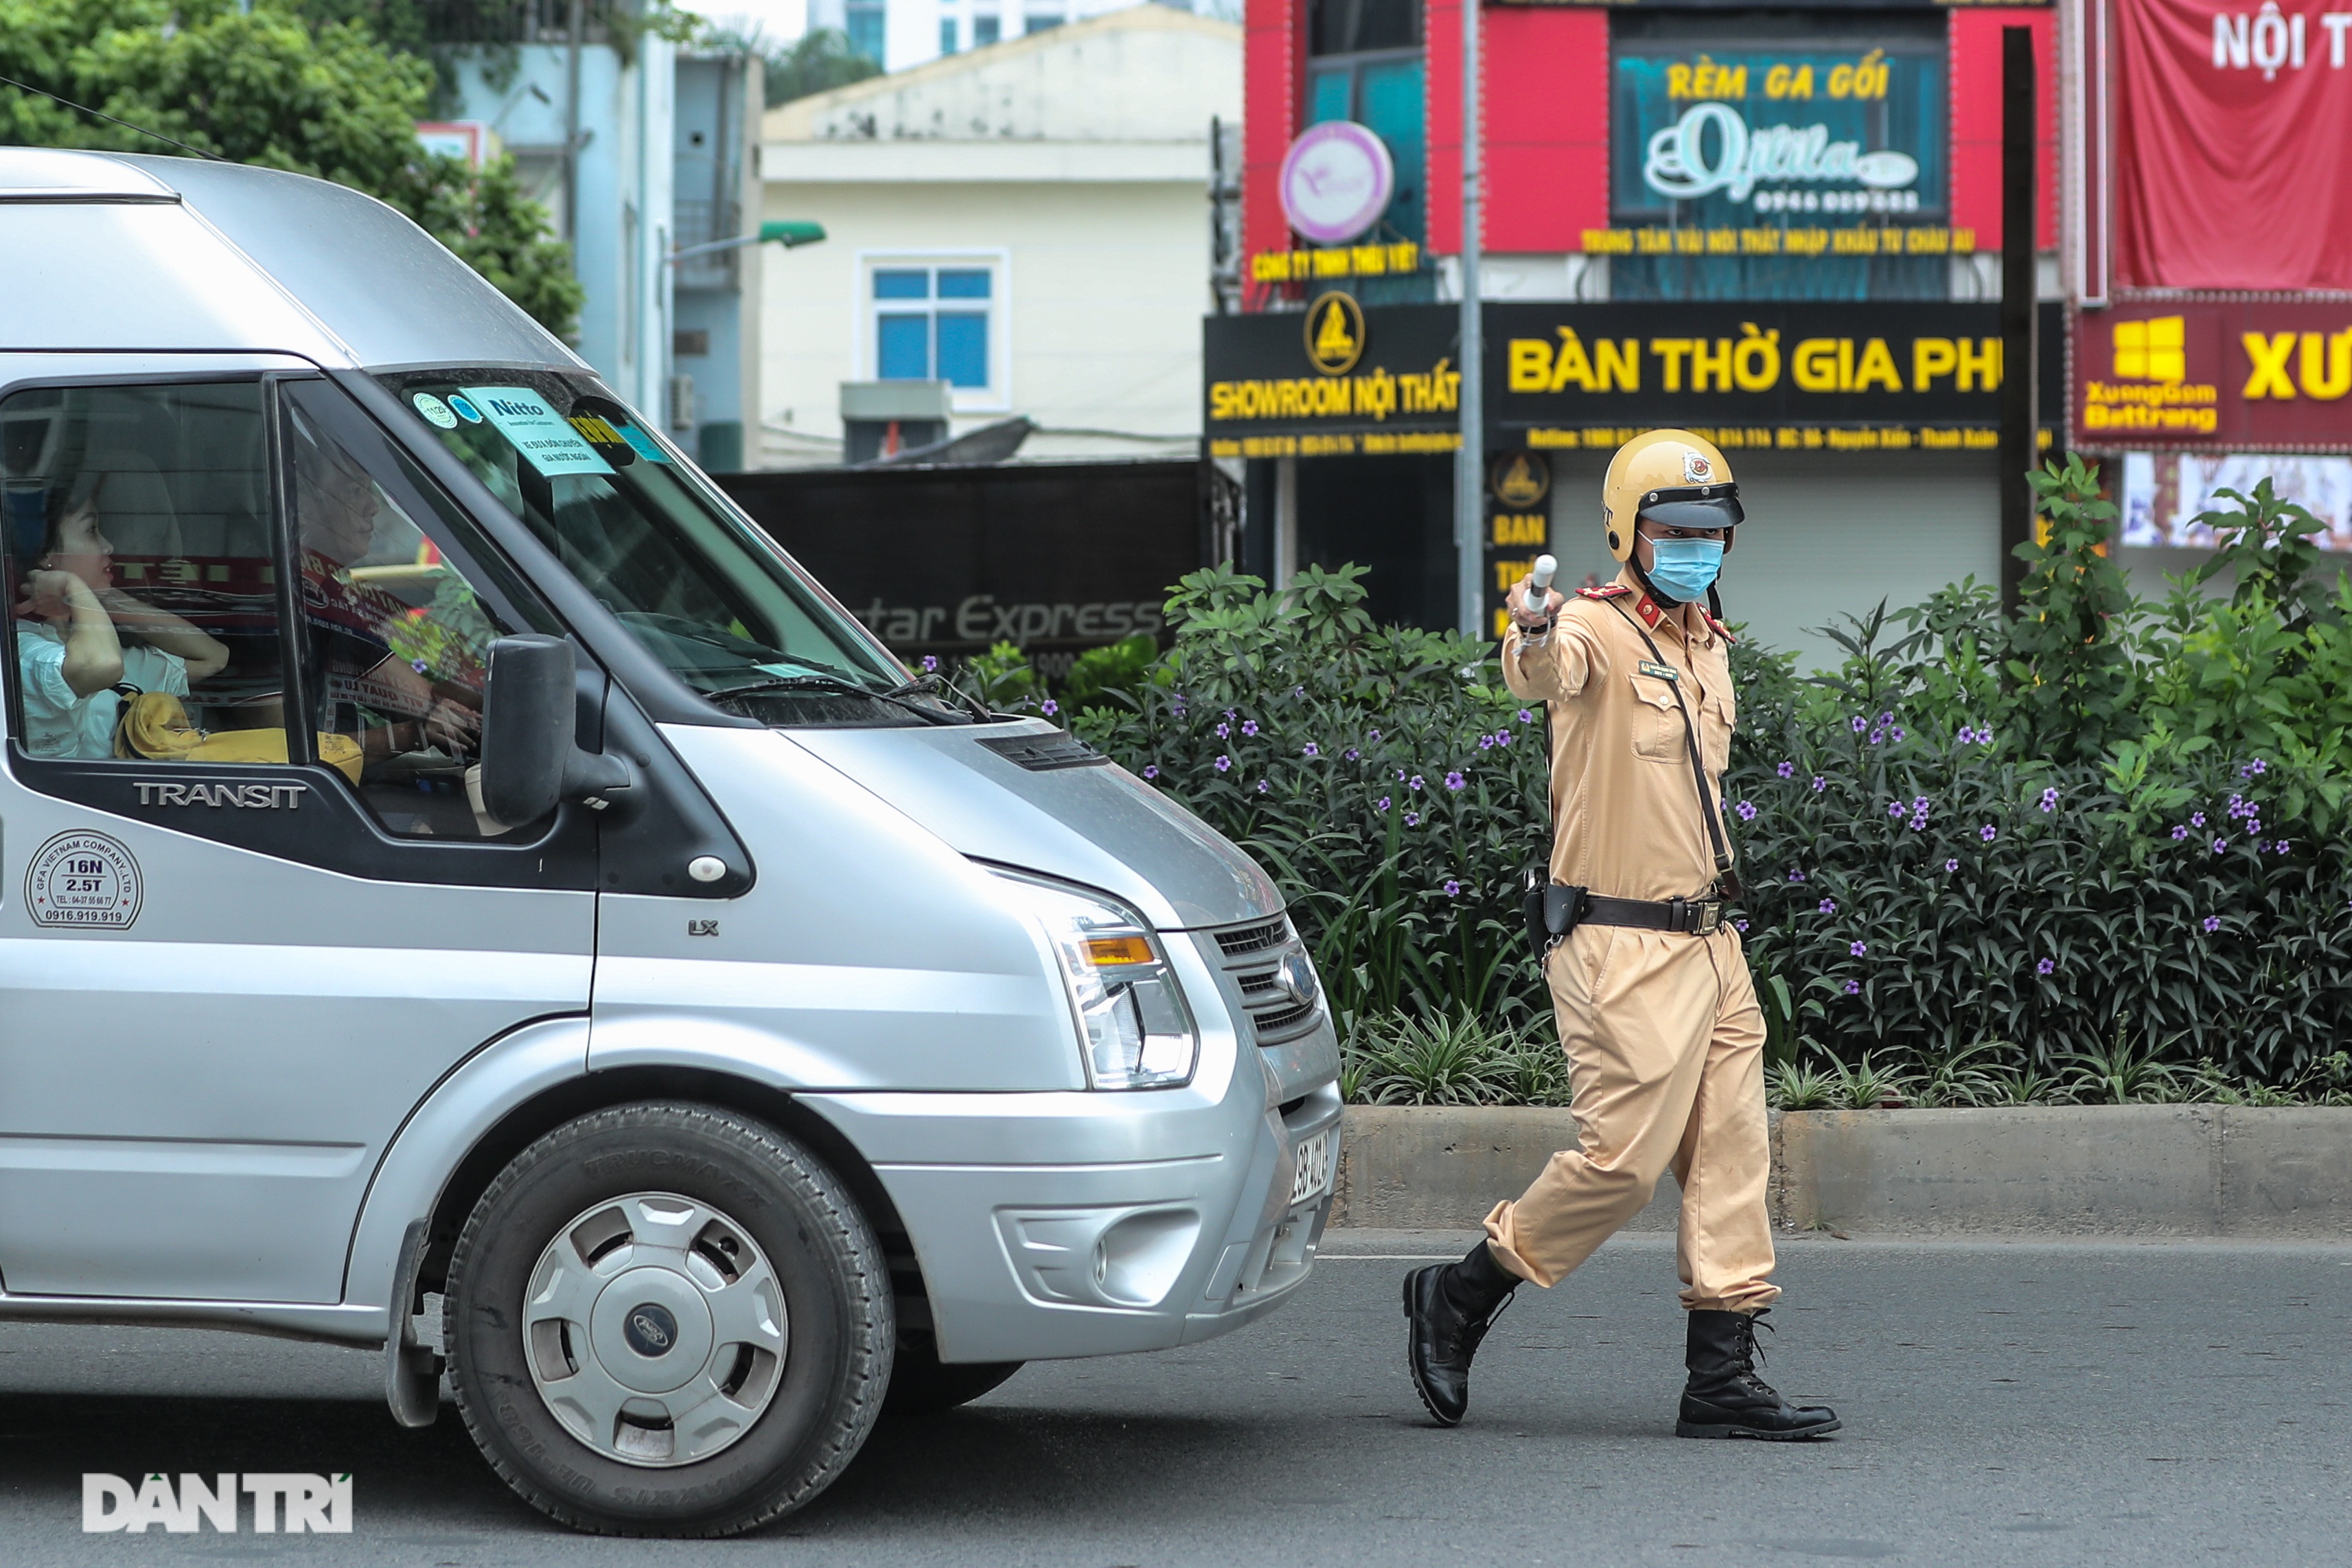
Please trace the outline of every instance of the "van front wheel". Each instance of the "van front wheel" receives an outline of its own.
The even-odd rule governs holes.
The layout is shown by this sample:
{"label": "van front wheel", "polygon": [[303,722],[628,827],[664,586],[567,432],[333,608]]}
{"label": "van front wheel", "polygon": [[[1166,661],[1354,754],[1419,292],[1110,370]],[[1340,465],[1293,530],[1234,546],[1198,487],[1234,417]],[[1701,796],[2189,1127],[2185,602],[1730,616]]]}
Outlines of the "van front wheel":
{"label": "van front wheel", "polygon": [[895,1326],[887,1265],[868,1226],[839,1180],[808,1152],[774,1129],[710,1106],[661,1103],[622,1106],[577,1119],[539,1140],[505,1169],[476,1205],[454,1251],[447,1287],[449,1375],[467,1426],[494,1468],[530,1504],[569,1526],[604,1533],[721,1535],[754,1528],[803,1505],[835,1479],[865,1441],[890,1384]]}

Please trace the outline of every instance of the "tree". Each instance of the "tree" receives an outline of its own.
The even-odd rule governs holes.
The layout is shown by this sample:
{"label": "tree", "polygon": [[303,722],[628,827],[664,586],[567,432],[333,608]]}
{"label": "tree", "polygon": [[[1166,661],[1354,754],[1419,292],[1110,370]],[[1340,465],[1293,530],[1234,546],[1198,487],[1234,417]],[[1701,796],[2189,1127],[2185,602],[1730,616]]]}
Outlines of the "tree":
{"label": "tree", "polygon": [[836,29],[817,28],[811,31],[787,47],[766,49],[766,103],[769,108],[876,76],[882,70],[878,63],[856,49],[845,34]]}
{"label": "tree", "polygon": [[[248,12],[233,0],[0,0],[0,72],[220,158],[325,178],[376,196],[420,223],[551,331],[569,334],[584,294],[570,270],[568,250],[549,233],[546,210],[522,196],[509,159],[476,172],[458,161],[425,155],[414,132],[432,89],[433,67],[415,56],[385,49],[359,21],[309,23],[289,0],[256,0]],[[18,89],[0,88],[0,139],[19,144],[163,153],[172,149],[135,132]]]}

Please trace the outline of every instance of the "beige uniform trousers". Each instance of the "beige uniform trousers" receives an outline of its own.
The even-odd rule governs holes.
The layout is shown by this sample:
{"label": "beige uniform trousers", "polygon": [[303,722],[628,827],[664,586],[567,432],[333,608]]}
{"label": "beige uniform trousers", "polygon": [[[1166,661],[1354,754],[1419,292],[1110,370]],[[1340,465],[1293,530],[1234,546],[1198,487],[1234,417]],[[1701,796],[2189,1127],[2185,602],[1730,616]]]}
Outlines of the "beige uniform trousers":
{"label": "beige uniform trousers", "polygon": [[1683,1188],[1678,1251],[1685,1308],[1753,1312],[1780,1294],[1768,1279],[1776,1264],[1767,1207],[1769,1153],[1762,1072],[1763,1023],[1738,933],[1727,928],[1707,936],[1583,924],[1552,950],[1545,967],[1572,1078],[1572,1107],[1582,1147],[1556,1153],[1518,1200],[1499,1204],[1485,1221],[1493,1249],[1508,1270],[1547,1288],[1570,1273],[1649,1201],[1661,1174],[1671,1169]]}

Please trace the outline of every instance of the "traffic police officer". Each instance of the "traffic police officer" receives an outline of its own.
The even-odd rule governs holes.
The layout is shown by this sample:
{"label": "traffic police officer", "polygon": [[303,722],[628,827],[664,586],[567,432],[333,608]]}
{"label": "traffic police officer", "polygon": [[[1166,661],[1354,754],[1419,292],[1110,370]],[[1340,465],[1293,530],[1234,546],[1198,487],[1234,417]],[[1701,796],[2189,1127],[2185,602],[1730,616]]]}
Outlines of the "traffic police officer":
{"label": "traffic police officer", "polygon": [[1671,1168],[1683,1190],[1678,1247],[1689,1375],[1675,1431],[1685,1436],[1809,1437],[1838,1429],[1833,1411],[1792,1407],[1756,1374],[1756,1325],[1778,1293],[1766,1200],[1769,1162],[1762,1076],[1763,1025],[1738,933],[1725,922],[1722,900],[1733,890],[1718,789],[1735,716],[1725,626],[1703,606],[1743,515],[1728,465],[1711,444],[1689,432],[1658,429],[1628,441],[1612,458],[1603,490],[1608,545],[1624,567],[1615,583],[1529,605],[1527,581],[1513,588],[1501,663],[1507,686],[1520,700],[1549,704],[1553,839],[1546,907],[1554,938],[1542,963],[1570,1068],[1580,1147],[1556,1153],[1525,1193],[1486,1215],[1486,1237],[1459,1263],[1420,1268],[1404,1281],[1411,1371],[1423,1401],[1441,1425],[1456,1425],[1466,1412],[1469,1366],[1481,1338],[1519,1282],[1553,1286],[1650,1200],[1658,1177]]}

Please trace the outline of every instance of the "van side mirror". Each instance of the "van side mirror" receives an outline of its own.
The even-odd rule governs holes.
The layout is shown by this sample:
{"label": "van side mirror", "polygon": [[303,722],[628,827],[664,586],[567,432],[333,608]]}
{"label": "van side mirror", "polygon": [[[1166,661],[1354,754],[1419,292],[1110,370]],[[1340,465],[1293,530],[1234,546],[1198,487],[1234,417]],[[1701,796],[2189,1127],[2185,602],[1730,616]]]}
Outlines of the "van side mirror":
{"label": "van side mirror", "polygon": [[564,799],[583,799],[601,808],[608,795],[632,787],[632,772],[623,759],[583,752],[576,745],[574,652],[570,641],[548,635],[503,637],[491,643],[484,702],[480,787],[482,810],[499,823],[519,826],[539,821]]}

